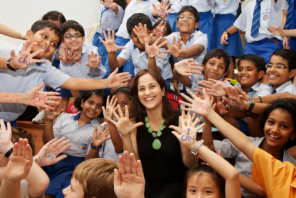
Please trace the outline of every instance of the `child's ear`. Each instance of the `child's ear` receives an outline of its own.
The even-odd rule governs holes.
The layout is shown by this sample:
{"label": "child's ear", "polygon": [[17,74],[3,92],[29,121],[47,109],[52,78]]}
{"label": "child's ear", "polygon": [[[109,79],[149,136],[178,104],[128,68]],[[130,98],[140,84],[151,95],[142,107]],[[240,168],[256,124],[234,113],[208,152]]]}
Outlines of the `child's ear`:
{"label": "child's ear", "polygon": [[162,90],[162,96],[166,95],[165,94],[165,86]]}
{"label": "child's ear", "polygon": [[196,22],[195,25],[195,29],[197,29],[199,25],[199,22]]}
{"label": "child's ear", "polygon": [[296,74],[296,69],[292,69],[289,73],[289,78],[293,78]]}
{"label": "child's ear", "polygon": [[83,108],[84,100],[82,98],[81,103],[81,108]]}
{"label": "child's ear", "polygon": [[83,36],[83,44],[85,41],[85,36]]}
{"label": "child's ear", "polygon": [[262,71],[258,72],[258,79],[259,79],[263,78],[265,73],[264,70],[260,70]]}
{"label": "child's ear", "polygon": [[296,136],[296,132],[295,129],[291,135],[290,139],[293,140],[294,140]]}
{"label": "child's ear", "polygon": [[34,35],[33,31],[31,29],[26,32],[26,36],[28,40]]}

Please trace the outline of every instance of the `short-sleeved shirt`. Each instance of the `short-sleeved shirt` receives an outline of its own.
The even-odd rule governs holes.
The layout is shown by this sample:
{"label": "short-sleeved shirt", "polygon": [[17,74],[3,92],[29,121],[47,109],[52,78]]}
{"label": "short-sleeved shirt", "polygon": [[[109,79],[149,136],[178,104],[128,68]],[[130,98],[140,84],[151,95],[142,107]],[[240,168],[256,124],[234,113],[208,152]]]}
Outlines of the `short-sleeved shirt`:
{"label": "short-sleeved shirt", "polygon": [[294,84],[293,85],[292,81],[288,80],[290,81],[288,81],[280,86],[272,92],[273,94],[278,93],[285,93],[285,92],[296,95],[296,88]]}
{"label": "short-sleeved shirt", "polygon": [[268,153],[259,148],[255,148],[253,155],[252,178],[253,182],[254,181],[262,187],[266,193],[268,198],[296,198],[296,166],[289,162],[281,162]]}
{"label": "short-sleeved shirt", "polygon": [[[69,77],[69,76],[52,66],[48,60],[42,59],[46,62],[39,64],[33,64],[28,67],[24,69],[20,69],[15,72],[8,69],[0,69],[0,92],[17,93],[25,93],[34,87],[38,86],[43,82],[48,85],[54,89],[56,89],[64,83]],[[0,118],[7,122],[13,121],[17,119],[26,109],[27,105],[21,104],[0,104]],[[21,50],[22,46],[12,46],[0,45],[0,57],[11,57],[10,53],[13,48],[18,55]]]}
{"label": "short-sleeved shirt", "polygon": [[[104,142],[102,147],[99,151],[99,154],[100,158],[109,159],[113,160],[114,161],[118,162],[118,157],[119,155],[123,155],[123,153],[116,153],[115,148],[113,144],[111,139],[109,140],[108,140]],[[111,135],[107,136],[110,137],[110,136]]]}
{"label": "short-sleeved shirt", "polygon": [[84,125],[79,127],[78,124],[78,119],[80,115],[80,113],[76,114],[72,114],[62,113],[57,119],[54,125],[53,130],[54,137],[59,139],[65,136],[66,140],[70,139],[70,141],[71,147],[65,151],[64,152],[65,154],[70,155],[76,157],[85,157],[89,151],[91,142],[95,127],[97,126],[97,128],[98,132],[101,128],[101,126],[97,120],[95,119]]}
{"label": "short-sleeved shirt", "polygon": [[281,5],[282,0],[278,0],[276,4],[275,4],[274,0],[263,0],[260,5],[261,6],[260,19],[259,35],[255,38],[254,39],[251,35],[251,31],[253,18],[254,8],[255,10],[256,1],[253,1],[249,2],[243,10],[241,14],[234,23],[233,25],[239,29],[243,31],[245,30],[246,32],[245,36],[248,43],[252,43],[253,42],[262,40],[266,38],[276,38],[280,40],[282,40],[282,36],[275,36],[267,30],[271,26],[278,26],[282,27],[282,23],[281,18],[282,14]]}
{"label": "short-sleeved shirt", "polygon": [[215,14],[232,14],[236,16],[238,7],[239,5],[239,0],[215,0],[216,4],[215,9]]}
{"label": "short-sleeved shirt", "polygon": [[[215,151],[217,151],[221,149],[222,156],[225,158],[235,158],[235,162],[234,166],[240,174],[249,178],[251,178],[251,173],[252,167],[254,164],[240,151],[227,139],[226,139],[222,141],[214,140],[214,143]],[[283,161],[287,161],[292,163],[292,164],[296,165],[296,160],[285,151],[284,150],[283,157]],[[253,144],[257,147],[264,141],[265,137],[258,138],[248,137]],[[242,188],[242,196],[245,197],[259,197],[249,191],[246,190]]]}
{"label": "short-sleeved shirt", "polygon": [[98,50],[98,48],[94,46],[88,46],[84,44],[83,43],[82,50],[81,59],[81,63],[79,63],[75,61],[71,64],[67,64],[61,61],[60,64],[60,70],[66,74],[74,78],[78,78],[97,79],[101,79],[105,76],[107,72],[104,66],[103,66],[101,62],[100,65],[96,68],[91,68],[86,65],[87,62],[88,64],[88,54],[91,54],[91,52],[95,52],[93,53],[99,55]]}
{"label": "short-sleeved shirt", "polygon": [[[256,97],[261,96],[261,97],[269,95],[273,94],[272,93],[272,87],[269,86],[265,84],[258,82],[256,84],[251,87],[247,94],[248,94],[248,96],[252,98],[252,97]],[[238,83],[233,87],[240,87],[241,89],[241,85],[242,84]]]}
{"label": "short-sleeved shirt", "polygon": [[[132,62],[135,68],[134,70],[135,76],[140,70],[144,69],[148,69],[148,56],[145,51],[141,53],[140,53],[139,49],[135,46],[131,39],[125,46],[126,49],[123,49],[119,55],[120,58],[122,58],[127,61],[132,60]],[[159,54],[165,58],[166,59],[162,59],[158,57],[155,57],[156,61],[156,65],[161,69],[161,72],[160,72],[162,76],[165,80],[168,79],[172,78],[172,73],[171,66],[169,63],[170,54],[168,53],[161,53]],[[159,50],[163,50],[165,49],[161,49]]]}
{"label": "short-sleeved shirt", "polygon": [[119,12],[116,14],[110,9],[105,7],[104,5],[100,4],[100,14],[101,12],[100,20],[100,24],[98,25],[96,30],[97,32],[102,34],[104,32],[102,32],[103,30],[107,31],[108,29],[108,27],[111,31],[113,30],[117,30],[119,27],[121,23],[121,20],[124,14],[124,10],[118,5]]}
{"label": "short-sleeved shirt", "polygon": [[[28,192],[27,188],[28,189],[27,185],[28,187],[28,183],[24,178],[22,181],[21,179],[20,193],[21,191],[22,198],[29,198]],[[35,198],[44,198],[45,194],[42,195],[38,197]]]}
{"label": "short-sleeved shirt", "polygon": [[182,0],[181,3],[182,6],[185,6],[190,5],[196,8],[198,12],[207,12],[211,10],[212,8],[211,0]]}
{"label": "short-sleeved shirt", "polygon": [[148,16],[152,22],[153,23],[155,23],[157,19],[157,18],[154,17],[151,12],[153,8],[152,4],[158,6],[161,4],[156,0],[142,0],[144,1],[131,0],[129,4],[127,6],[125,10],[125,13],[121,24],[116,35],[116,36],[126,38],[124,39],[129,39],[129,34],[126,27],[127,21],[132,15],[138,13],[142,13]]}
{"label": "short-sleeved shirt", "polygon": [[[186,44],[182,43],[181,49],[184,49],[192,46],[196,44],[200,44],[200,45],[204,46],[204,51],[197,55],[193,57],[185,58],[177,58],[173,57],[174,62],[176,63],[184,59],[188,59],[191,58],[201,66],[202,60],[203,62],[204,57],[207,52],[208,42],[207,35],[199,31],[196,31],[192,33]],[[180,37],[180,32],[173,32],[173,33],[165,37],[164,38],[168,40],[169,44],[172,45],[173,39],[174,36],[175,38],[176,43]]]}

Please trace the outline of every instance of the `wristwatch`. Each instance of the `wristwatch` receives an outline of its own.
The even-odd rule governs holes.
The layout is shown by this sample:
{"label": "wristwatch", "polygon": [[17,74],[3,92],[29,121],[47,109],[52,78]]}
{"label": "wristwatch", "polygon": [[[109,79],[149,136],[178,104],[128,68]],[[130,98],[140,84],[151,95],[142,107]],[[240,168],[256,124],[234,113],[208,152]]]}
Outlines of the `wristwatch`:
{"label": "wristwatch", "polygon": [[4,156],[7,158],[9,158],[9,157],[13,152],[13,146],[11,149],[6,152]]}
{"label": "wristwatch", "polygon": [[226,30],[227,31],[223,31],[226,32],[228,36],[230,36],[230,32]]}
{"label": "wristwatch", "polygon": [[91,148],[95,150],[100,150],[102,147],[102,145],[98,146],[98,147],[94,145],[91,143]]}
{"label": "wristwatch", "polygon": [[8,68],[9,69],[15,72],[17,69],[14,69],[10,64],[11,58],[9,58],[6,63],[6,64]]}
{"label": "wristwatch", "polygon": [[248,100],[247,98],[247,101],[250,105],[248,109],[244,111],[248,114],[250,114],[253,109],[255,105],[255,102],[249,98]]}
{"label": "wristwatch", "polygon": [[198,151],[198,149],[202,144],[203,146],[204,140],[199,140],[201,141],[197,141],[194,145],[193,150],[192,148],[191,152],[193,155],[197,155]]}

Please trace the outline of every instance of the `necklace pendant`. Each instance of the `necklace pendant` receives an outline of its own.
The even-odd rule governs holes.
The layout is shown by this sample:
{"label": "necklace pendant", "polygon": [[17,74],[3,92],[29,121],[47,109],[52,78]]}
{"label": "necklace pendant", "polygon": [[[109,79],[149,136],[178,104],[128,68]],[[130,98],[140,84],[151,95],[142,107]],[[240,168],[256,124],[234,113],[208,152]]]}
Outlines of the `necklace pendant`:
{"label": "necklace pendant", "polygon": [[159,139],[155,139],[152,144],[153,149],[158,150],[161,148],[161,143]]}

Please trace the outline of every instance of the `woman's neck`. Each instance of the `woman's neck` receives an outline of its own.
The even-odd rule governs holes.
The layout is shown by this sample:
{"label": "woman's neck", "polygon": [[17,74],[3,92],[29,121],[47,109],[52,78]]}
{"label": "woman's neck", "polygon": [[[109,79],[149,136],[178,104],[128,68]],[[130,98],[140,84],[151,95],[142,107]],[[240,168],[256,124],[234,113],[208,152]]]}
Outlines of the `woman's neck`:
{"label": "woman's neck", "polygon": [[281,160],[281,159],[283,156],[282,147],[281,149],[275,148],[277,147],[272,147],[268,145],[266,139],[264,139],[260,146],[261,150],[262,149],[273,156],[275,158],[279,160]]}
{"label": "woman's neck", "polygon": [[149,121],[150,127],[152,130],[157,131],[159,130],[159,126],[161,125],[161,120],[163,119],[162,114],[162,105],[159,105],[161,106],[155,109],[151,110],[146,109],[147,115]]}
{"label": "woman's neck", "polygon": [[81,113],[79,118],[78,119],[78,127],[80,127],[86,124],[87,123],[88,123],[93,119],[88,118],[82,113]]}

